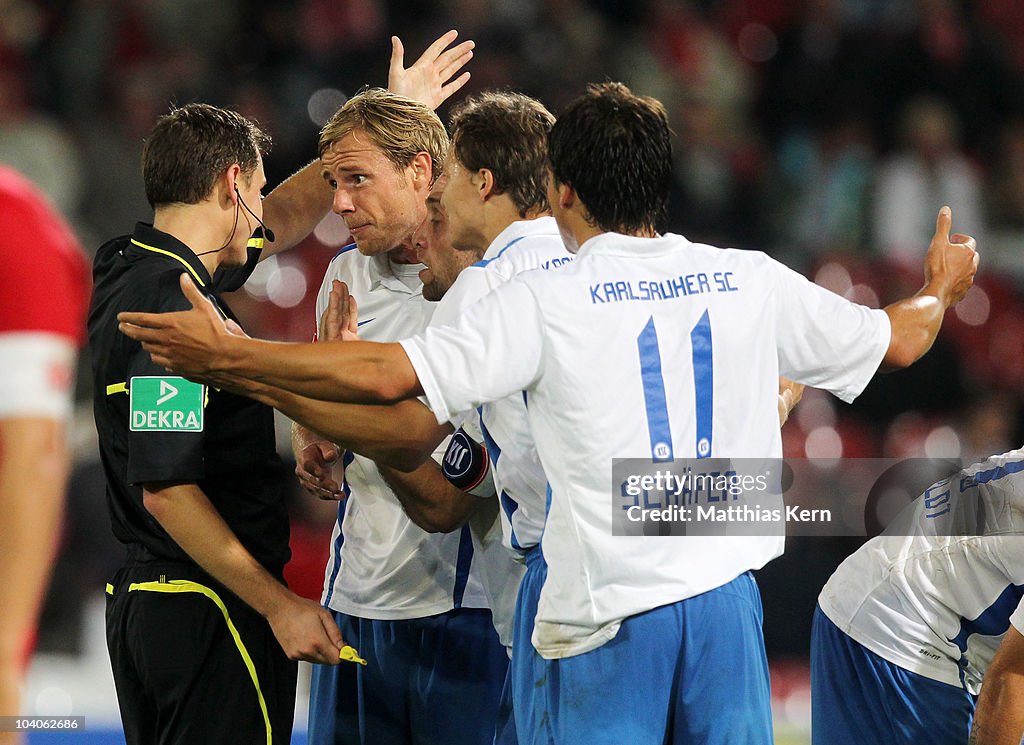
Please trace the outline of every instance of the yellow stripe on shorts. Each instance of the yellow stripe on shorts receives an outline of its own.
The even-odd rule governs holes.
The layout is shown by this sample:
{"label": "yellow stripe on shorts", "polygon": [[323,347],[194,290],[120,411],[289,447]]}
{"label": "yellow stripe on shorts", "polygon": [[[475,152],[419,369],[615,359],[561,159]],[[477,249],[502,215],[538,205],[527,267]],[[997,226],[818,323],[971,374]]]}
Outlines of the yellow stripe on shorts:
{"label": "yellow stripe on shorts", "polygon": [[230,617],[228,610],[219,596],[215,591],[199,583],[186,580],[172,580],[165,582],[153,582],[133,583],[128,587],[128,591],[143,591],[169,593],[199,593],[209,598],[220,610],[225,620],[226,624],[253,682],[263,716],[266,730],[266,745],[272,745],[272,729],[265,700],[261,690],[255,666],[237,630]]}

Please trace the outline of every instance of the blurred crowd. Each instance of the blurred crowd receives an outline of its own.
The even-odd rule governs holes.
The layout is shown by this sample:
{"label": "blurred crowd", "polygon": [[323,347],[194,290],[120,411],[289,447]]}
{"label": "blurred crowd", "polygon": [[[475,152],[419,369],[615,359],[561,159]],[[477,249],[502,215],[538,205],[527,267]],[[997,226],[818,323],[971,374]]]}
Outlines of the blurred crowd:
{"label": "blurred crowd", "polygon": [[[879,307],[922,284],[921,263],[940,205],[953,207],[954,230],[976,236],[983,261],[978,284],[948,320],[939,341],[926,359],[906,372],[878,378],[852,408],[809,391],[785,430],[786,455],[820,457],[938,456],[971,459],[1020,446],[1024,363],[1024,23],[1017,0],[350,0],[0,0],[0,159],[31,176],[71,220],[87,250],[149,218],[139,168],[142,139],[168,105],[201,99],[255,117],[275,139],[265,170],[272,186],[314,157],[318,126],[351,94],[367,84],[385,85],[391,33],[402,37],[410,60],[448,27],[478,42],[468,91],[508,86],[537,97],[556,113],[590,81],[617,79],[666,103],[676,135],[675,186],[665,228],[696,240],[767,251],[838,293]],[[312,334],[315,291],[331,254],[347,239],[344,225],[331,215],[299,249],[266,263],[233,304],[256,336],[305,340]],[[73,481],[70,538],[101,557],[94,533],[106,529],[100,477],[87,439],[79,452],[79,478]],[[326,545],[313,518],[297,522],[296,535],[309,535],[311,568]],[[802,562],[799,544],[780,563]]]}

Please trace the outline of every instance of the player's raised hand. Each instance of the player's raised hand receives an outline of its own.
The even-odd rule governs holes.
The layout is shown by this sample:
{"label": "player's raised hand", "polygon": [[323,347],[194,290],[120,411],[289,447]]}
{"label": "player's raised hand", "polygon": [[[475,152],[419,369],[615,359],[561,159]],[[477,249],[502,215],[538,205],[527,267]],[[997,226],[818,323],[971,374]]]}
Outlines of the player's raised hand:
{"label": "player's raised hand", "polygon": [[289,598],[267,615],[267,619],[276,638],[289,659],[331,665],[340,664],[339,653],[344,643],[341,633],[330,614],[319,604],[288,592]]}
{"label": "player's raised hand", "polygon": [[388,89],[392,92],[417,100],[434,109],[463,87],[471,77],[468,71],[453,78],[472,58],[475,42],[468,40],[448,49],[458,35],[457,30],[451,30],[435,40],[412,66],[404,68],[404,47],[398,36],[392,36],[392,54],[389,70]]}
{"label": "player's raised hand", "polygon": [[327,308],[321,318],[320,327],[318,338],[323,341],[351,341],[358,340],[358,310],[356,300],[350,293],[346,284],[339,280],[333,280]]}
{"label": "player's raised hand", "polygon": [[940,209],[937,219],[935,232],[926,255],[925,266],[926,283],[935,286],[947,308],[961,301],[972,285],[978,266],[979,259],[974,238],[961,234],[950,235],[952,220],[951,210],[947,205]]}
{"label": "player's raised hand", "polygon": [[123,312],[118,314],[119,331],[140,342],[156,364],[189,377],[197,378],[209,372],[222,350],[225,342],[233,336],[211,301],[199,289],[187,274],[181,274],[180,285],[183,293],[192,306],[192,310],[169,313],[151,313]]}

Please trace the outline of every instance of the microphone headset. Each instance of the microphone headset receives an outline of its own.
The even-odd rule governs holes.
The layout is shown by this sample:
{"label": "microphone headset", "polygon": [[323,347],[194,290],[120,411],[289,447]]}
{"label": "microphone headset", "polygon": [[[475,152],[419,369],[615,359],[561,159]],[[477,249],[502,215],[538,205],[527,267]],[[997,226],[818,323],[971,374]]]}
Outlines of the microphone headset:
{"label": "microphone headset", "polygon": [[245,203],[236,186],[235,188],[236,194],[241,205],[258,223],[262,229],[267,241],[274,242],[275,240],[275,233],[264,223],[262,219],[255,214]]}
{"label": "microphone headset", "polygon": [[[233,235],[238,221],[238,206],[240,205],[256,220],[260,227],[261,234],[250,239],[246,247],[258,248],[262,248],[264,237],[271,242],[275,242],[275,234],[245,203],[236,185],[235,190],[238,201],[236,204],[236,212],[231,235]],[[204,252],[197,253],[196,257],[218,252],[225,249],[230,241],[230,237],[227,242],[219,248]]]}

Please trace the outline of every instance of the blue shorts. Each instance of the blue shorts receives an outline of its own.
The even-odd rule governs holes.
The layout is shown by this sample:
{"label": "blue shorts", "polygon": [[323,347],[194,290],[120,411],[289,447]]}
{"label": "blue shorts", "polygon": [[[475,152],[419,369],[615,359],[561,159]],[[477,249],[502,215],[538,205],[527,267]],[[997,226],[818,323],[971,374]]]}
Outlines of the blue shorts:
{"label": "blue shorts", "polygon": [[862,745],[962,745],[968,741],[975,703],[974,697],[963,689],[908,671],[872,652],[840,630],[818,607],[813,620],[811,654],[812,744],[817,745],[846,745],[853,742]]}
{"label": "blue shorts", "polygon": [[368,665],[344,662],[336,666],[314,665],[309,698],[309,745],[444,745],[455,742],[470,745],[492,745],[502,690],[509,659],[493,628],[490,610],[462,608],[426,618],[390,621],[364,619],[332,612],[346,642],[357,649]]}
{"label": "blue shorts", "polygon": [[507,671],[502,693],[494,736],[494,745],[518,745],[518,740],[513,712],[511,665],[509,665]]}
{"label": "blue shorts", "polygon": [[594,650],[568,658],[545,660],[535,651],[531,639],[538,598],[548,572],[539,548],[528,554],[528,568],[521,585],[516,614],[512,668],[515,717],[521,745],[659,745],[700,743],[704,745],[770,745],[773,741],[768,670],[761,627],[762,609],[759,593],[752,575],[747,573],[712,591],[627,618],[614,639]]}

